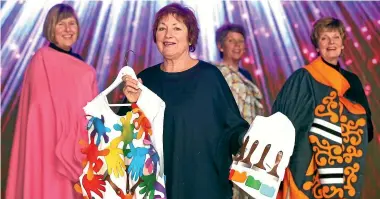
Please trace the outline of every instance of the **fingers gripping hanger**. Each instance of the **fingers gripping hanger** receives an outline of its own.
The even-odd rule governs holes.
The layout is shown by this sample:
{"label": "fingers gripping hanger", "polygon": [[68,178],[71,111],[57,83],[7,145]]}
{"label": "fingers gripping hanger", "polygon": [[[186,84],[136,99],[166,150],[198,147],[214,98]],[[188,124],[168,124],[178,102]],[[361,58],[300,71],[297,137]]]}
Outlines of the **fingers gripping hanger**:
{"label": "fingers gripping hanger", "polygon": [[[123,82],[122,78],[124,77],[122,76],[128,75],[137,80],[136,74],[135,73],[133,69],[129,66],[128,65],[128,54],[126,58],[127,65],[121,68],[116,78],[112,83],[110,86],[100,93],[101,96],[105,97],[117,87]],[[131,104],[107,104],[110,106],[131,106]],[[128,52],[130,51],[134,53],[134,51],[130,50],[126,51]],[[138,86],[140,84],[139,82]]]}

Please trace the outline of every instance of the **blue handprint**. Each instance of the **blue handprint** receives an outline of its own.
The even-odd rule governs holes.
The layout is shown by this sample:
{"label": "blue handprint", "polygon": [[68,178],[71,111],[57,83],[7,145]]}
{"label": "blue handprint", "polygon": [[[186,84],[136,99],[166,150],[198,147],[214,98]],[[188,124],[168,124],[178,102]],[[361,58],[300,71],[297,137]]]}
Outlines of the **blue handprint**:
{"label": "blue handprint", "polygon": [[87,129],[91,128],[91,126],[94,126],[94,130],[92,131],[90,135],[91,137],[95,137],[96,134],[98,134],[96,142],[96,145],[99,145],[101,137],[105,137],[104,138],[105,143],[108,143],[109,139],[108,135],[105,134],[112,131],[111,130],[111,129],[105,126],[104,123],[104,117],[102,114],[100,118],[94,116],[90,116],[92,117],[89,121],[87,127]]}
{"label": "blue handprint", "polygon": [[148,154],[148,148],[141,147],[135,148],[132,143],[130,146],[131,147],[130,151],[127,156],[128,158],[132,159],[132,160],[128,168],[128,173],[130,173],[132,177],[132,179],[137,180],[143,174],[143,170],[146,157],[146,154]]}

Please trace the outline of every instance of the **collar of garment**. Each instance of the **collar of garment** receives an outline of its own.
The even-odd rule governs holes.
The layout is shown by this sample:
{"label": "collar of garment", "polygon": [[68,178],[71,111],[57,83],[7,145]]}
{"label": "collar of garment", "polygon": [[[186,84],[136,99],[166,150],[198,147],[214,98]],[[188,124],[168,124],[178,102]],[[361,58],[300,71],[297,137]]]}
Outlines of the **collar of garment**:
{"label": "collar of garment", "polygon": [[329,64],[320,57],[319,57],[304,68],[308,70],[315,80],[327,86],[329,86],[337,90],[339,96],[343,96],[346,91],[350,88],[350,85],[346,78],[339,72],[340,70],[339,63],[336,65]]}
{"label": "collar of garment", "polygon": [[[237,69],[235,67],[229,66],[223,63],[216,64],[220,71],[221,70],[223,75],[226,79],[226,80],[230,87],[239,87],[239,84],[236,84],[236,82],[240,81],[247,87],[251,87],[253,92],[254,92],[254,97],[259,101],[263,97],[261,92],[257,86],[250,80],[246,77]],[[239,92],[241,94],[245,92]],[[262,105],[260,104],[259,106],[261,107]]]}
{"label": "collar of garment", "polygon": [[231,70],[235,72],[239,72],[241,74],[248,80],[252,82],[253,82],[252,76],[250,75],[248,71],[247,71],[243,68],[239,66],[237,68],[229,65],[224,62],[219,63],[221,64],[215,64],[221,66],[225,66],[229,68]]}
{"label": "collar of garment", "polygon": [[341,72],[340,69],[340,64],[338,61],[336,65],[329,63],[324,59],[321,57],[322,61],[329,66],[333,68],[339,72]]}
{"label": "collar of garment", "polygon": [[232,70],[232,71],[237,72],[239,71],[239,67],[234,67],[224,62],[221,62],[220,65],[225,66],[226,66]]}
{"label": "collar of garment", "polygon": [[53,43],[50,43],[49,46],[50,47],[60,52],[68,54],[73,55],[72,49],[71,47],[69,51],[64,50]]}

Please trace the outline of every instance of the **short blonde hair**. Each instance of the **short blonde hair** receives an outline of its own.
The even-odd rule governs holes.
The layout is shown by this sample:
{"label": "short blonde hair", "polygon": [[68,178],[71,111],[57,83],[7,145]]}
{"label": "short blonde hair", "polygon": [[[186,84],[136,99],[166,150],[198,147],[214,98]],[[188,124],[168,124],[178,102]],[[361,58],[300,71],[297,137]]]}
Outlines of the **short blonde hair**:
{"label": "short blonde hair", "polygon": [[339,32],[342,39],[344,42],[346,35],[345,28],[341,20],[331,17],[325,17],[320,19],[314,23],[311,35],[311,40],[315,48],[318,48],[318,42],[320,37],[320,33],[327,30],[329,31],[336,30]]}
{"label": "short blonde hair", "polygon": [[45,19],[44,25],[43,28],[43,36],[50,42],[54,43],[56,42],[55,37],[55,27],[59,21],[72,17],[75,18],[76,22],[78,26],[78,38],[80,33],[80,28],[78,18],[74,10],[70,5],[66,4],[57,4],[50,9]]}

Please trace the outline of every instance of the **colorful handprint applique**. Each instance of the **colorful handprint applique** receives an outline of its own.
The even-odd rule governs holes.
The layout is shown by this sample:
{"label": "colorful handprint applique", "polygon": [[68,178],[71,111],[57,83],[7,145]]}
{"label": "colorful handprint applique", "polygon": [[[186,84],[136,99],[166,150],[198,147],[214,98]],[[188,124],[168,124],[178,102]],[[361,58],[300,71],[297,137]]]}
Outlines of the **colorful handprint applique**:
{"label": "colorful handprint applique", "polygon": [[86,192],[89,199],[93,198],[91,192],[93,192],[102,198],[103,197],[103,193],[101,192],[105,192],[106,188],[105,187],[106,183],[105,182],[102,178],[103,178],[103,175],[94,175],[90,180],[87,175],[88,174],[85,174],[82,179],[82,184]]}
{"label": "colorful handprint applique", "polygon": [[[164,185],[157,181],[156,180],[154,188],[155,190],[154,199],[164,199],[168,198],[166,196],[166,190],[164,186]],[[162,194],[159,194],[160,193]]]}
{"label": "colorful handprint applique", "polygon": [[108,135],[106,133],[112,132],[111,131],[111,129],[105,126],[104,121],[104,117],[102,114],[100,118],[89,115],[86,116],[91,116],[91,119],[89,119],[87,127],[87,129],[90,129],[92,125],[94,128],[90,135],[91,137],[95,137],[96,133],[97,135],[96,145],[99,145],[102,136],[106,144],[107,142],[108,144],[109,139]]}
{"label": "colorful handprint applique", "polygon": [[[150,122],[142,110],[134,103],[131,110],[123,116],[115,117],[115,115],[109,115],[100,108],[107,104],[93,104],[90,108],[85,109],[88,121],[87,126],[89,142],[81,141],[81,152],[86,155],[83,163],[84,171],[80,178],[80,183],[75,184],[74,189],[83,196],[83,199],[100,199],[104,198],[127,199],[139,198],[160,199],[166,199],[165,183],[161,176],[157,175],[160,170],[160,156],[153,144],[154,139],[151,137],[153,129]],[[102,101],[93,101],[97,103]]]}
{"label": "colorful handprint applique", "polygon": [[105,158],[107,164],[108,172],[111,175],[113,173],[117,179],[119,176],[124,176],[125,169],[126,167],[125,166],[124,159],[120,157],[123,155],[123,150],[119,148],[118,147],[119,143],[122,141],[120,136],[111,141],[110,145],[107,149],[109,150],[109,153]]}
{"label": "colorful handprint applique", "polygon": [[153,173],[149,175],[144,175],[140,178],[142,178],[142,183],[138,186],[142,188],[141,189],[139,192],[139,193],[144,195],[145,197],[149,196],[149,199],[154,199],[155,186],[156,182],[156,175]]}
{"label": "colorful handprint applique", "polygon": [[109,154],[109,149],[106,149],[99,151],[97,145],[95,145],[94,141],[94,137],[91,137],[91,141],[90,144],[89,144],[81,139],[80,144],[84,147],[81,149],[81,153],[86,155],[85,159],[82,162],[82,166],[84,167],[89,163],[88,171],[87,172],[89,181],[90,179],[91,181],[94,174],[94,170],[95,172],[99,172],[99,171],[103,165],[103,162],[100,158],[99,160],[99,156],[105,156]]}
{"label": "colorful handprint applique", "polygon": [[[133,113],[137,113],[139,116],[132,122],[135,124],[135,128],[138,129],[137,139],[139,139],[141,138],[143,133],[149,134],[151,136],[152,134],[151,125],[148,119],[143,112],[137,105],[138,104],[133,103],[132,106],[132,111]],[[147,140],[147,142],[150,142],[150,140]]]}
{"label": "colorful handprint applique", "polygon": [[132,144],[132,140],[135,139],[137,134],[135,133],[134,132],[135,127],[133,123],[131,125],[132,112],[128,112],[125,117],[121,117],[120,119],[121,125],[119,124],[114,124],[113,127],[116,131],[120,131],[121,132],[121,136],[120,136],[123,142],[123,150],[124,156],[128,156],[127,155],[130,150],[126,149],[129,144]]}
{"label": "colorful handprint applique", "polygon": [[148,150],[149,158],[148,157],[145,163],[145,166],[148,171],[148,173],[152,173],[156,174],[157,172],[157,166],[159,161],[159,157],[158,154],[154,148],[153,145],[150,145],[149,152]]}
{"label": "colorful handprint applique", "polygon": [[129,166],[128,171],[131,175],[132,179],[137,180],[143,174],[143,170],[146,158],[146,156],[148,153],[149,149],[144,147],[139,147],[135,148],[132,144],[130,150],[132,150],[128,153],[127,157],[132,160]]}

